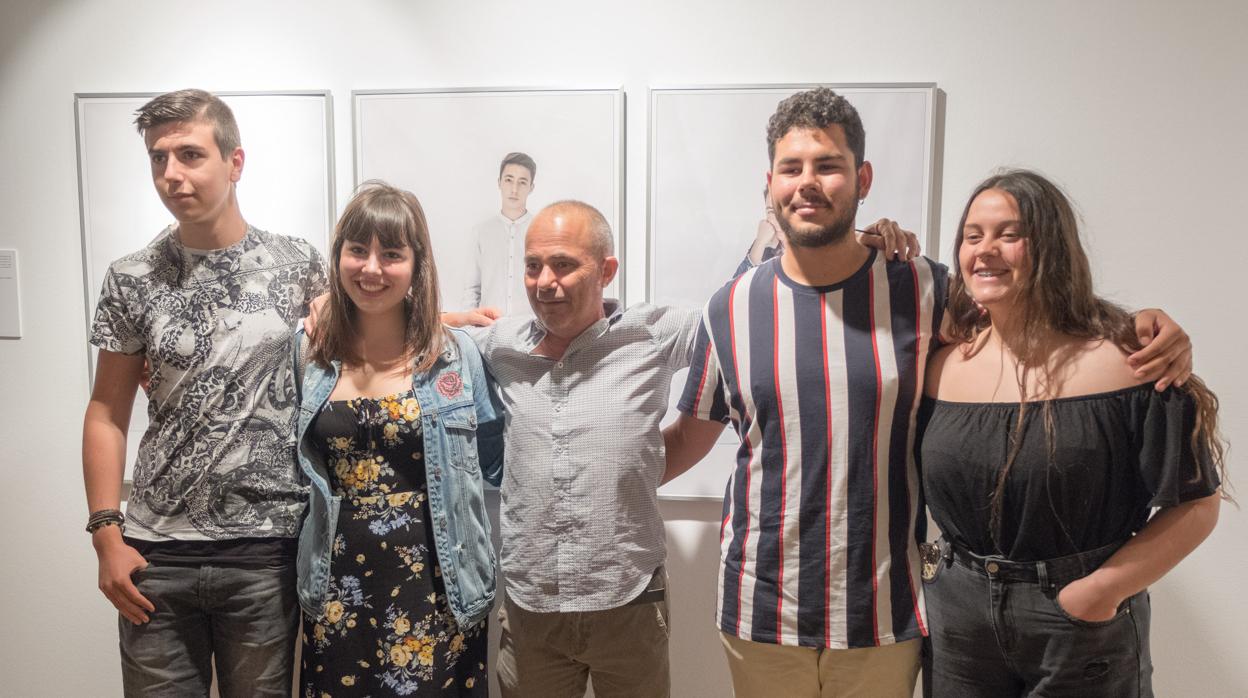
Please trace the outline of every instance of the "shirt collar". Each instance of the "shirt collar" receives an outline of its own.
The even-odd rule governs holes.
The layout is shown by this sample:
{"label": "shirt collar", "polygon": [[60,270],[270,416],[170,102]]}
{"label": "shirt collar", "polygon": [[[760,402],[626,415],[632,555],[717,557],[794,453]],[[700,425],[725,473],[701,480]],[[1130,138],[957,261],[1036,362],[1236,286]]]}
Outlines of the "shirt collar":
{"label": "shirt collar", "polygon": [[[608,331],[608,329],[622,318],[624,310],[618,299],[604,298],[603,303],[604,317],[598,320],[587,328],[568,345],[569,350],[584,342],[583,338],[588,337],[595,339],[599,338]],[[541,342],[547,332],[547,330],[538,318],[534,317],[530,322],[529,327],[527,352],[531,353]]]}
{"label": "shirt collar", "polygon": [[504,225],[509,226],[515,225],[528,224],[533,216],[532,209],[528,209],[523,215],[513,221],[506,216],[501,211],[497,213],[498,218]]}

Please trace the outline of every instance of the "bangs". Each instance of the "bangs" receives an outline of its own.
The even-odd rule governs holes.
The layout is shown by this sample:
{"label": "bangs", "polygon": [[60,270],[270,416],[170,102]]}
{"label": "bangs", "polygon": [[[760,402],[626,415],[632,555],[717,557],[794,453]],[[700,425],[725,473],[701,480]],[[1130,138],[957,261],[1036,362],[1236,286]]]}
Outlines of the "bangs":
{"label": "bangs", "polygon": [[360,206],[356,210],[345,212],[340,224],[339,235],[342,241],[370,244],[373,239],[377,239],[383,248],[398,248],[409,247],[417,252],[421,251],[417,241],[418,237],[417,230],[418,222],[413,219],[412,212],[398,197],[379,197],[366,206]]}

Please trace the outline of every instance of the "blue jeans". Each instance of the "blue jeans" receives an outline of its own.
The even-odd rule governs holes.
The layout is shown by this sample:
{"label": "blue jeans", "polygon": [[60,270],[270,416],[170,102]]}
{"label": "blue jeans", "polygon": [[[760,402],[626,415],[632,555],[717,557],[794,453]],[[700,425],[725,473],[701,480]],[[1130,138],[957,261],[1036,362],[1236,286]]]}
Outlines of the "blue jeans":
{"label": "blue jeans", "polygon": [[1047,570],[1068,569],[1085,557],[1083,569],[1091,571],[1109,555],[1103,551],[1050,561],[1043,575],[1036,575],[1037,563],[1014,563],[997,558],[953,555],[946,542],[942,541],[942,556],[931,579],[923,579],[930,636],[930,656],[925,657],[925,694],[936,697],[1071,696],[1152,697],[1149,639],[1150,608],[1147,590],[1125,599],[1112,619],[1094,623],[1069,616],[1056,600],[1060,588],[1084,573],[1050,575]]}
{"label": "blue jeans", "polygon": [[125,696],[208,696],[212,678],[212,661],[215,657],[219,694],[224,698],[248,696],[290,696],[298,618],[294,562],[277,565],[251,567],[150,565],[132,576],[138,588],[156,607],[148,623],[136,626],[124,618],[119,619],[120,645]]}

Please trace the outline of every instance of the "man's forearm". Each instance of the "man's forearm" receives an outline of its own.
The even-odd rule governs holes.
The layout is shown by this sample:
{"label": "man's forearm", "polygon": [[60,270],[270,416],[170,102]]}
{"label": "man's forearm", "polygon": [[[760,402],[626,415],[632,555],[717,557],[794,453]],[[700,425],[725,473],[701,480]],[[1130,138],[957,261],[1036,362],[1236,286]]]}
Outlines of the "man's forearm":
{"label": "man's forearm", "polygon": [[128,414],[120,423],[111,415],[107,406],[94,400],[89,403],[84,420],[83,441],[83,472],[89,513],[105,509],[116,509],[120,507],[122,482],[124,473],[126,446],[126,431],[128,427]]}
{"label": "man's forearm", "polygon": [[690,469],[709,453],[724,427],[723,423],[700,420],[682,413],[677,421],[663,430],[663,435],[666,457],[666,467],[661,484],[665,484]]}

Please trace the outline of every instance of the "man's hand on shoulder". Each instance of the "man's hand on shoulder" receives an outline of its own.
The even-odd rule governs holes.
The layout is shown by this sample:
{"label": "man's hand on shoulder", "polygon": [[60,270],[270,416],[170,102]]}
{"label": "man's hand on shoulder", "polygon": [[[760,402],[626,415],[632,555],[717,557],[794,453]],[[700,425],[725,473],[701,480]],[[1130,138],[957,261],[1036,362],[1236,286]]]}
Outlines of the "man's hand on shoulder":
{"label": "man's hand on shoulder", "polygon": [[1159,309],[1144,309],[1135,314],[1136,334],[1143,348],[1127,357],[1128,364],[1135,369],[1135,376],[1142,380],[1154,381],[1156,391],[1163,391],[1171,385],[1182,386],[1192,372],[1192,344],[1189,336],[1175,320]]}
{"label": "man's hand on shoulder", "polygon": [[451,312],[444,312],[441,317],[444,324],[453,327],[477,326],[482,327],[489,326],[502,317],[501,309],[487,306],[463,311]]}
{"label": "man's hand on shoulder", "polygon": [[903,229],[893,220],[882,218],[864,229],[855,231],[856,239],[861,245],[882,251],[887,259],[896,259],[900,261],[908,261],[916,257],[922,252],[917,236],[912,232]]}

